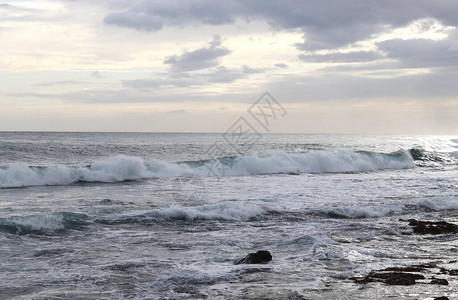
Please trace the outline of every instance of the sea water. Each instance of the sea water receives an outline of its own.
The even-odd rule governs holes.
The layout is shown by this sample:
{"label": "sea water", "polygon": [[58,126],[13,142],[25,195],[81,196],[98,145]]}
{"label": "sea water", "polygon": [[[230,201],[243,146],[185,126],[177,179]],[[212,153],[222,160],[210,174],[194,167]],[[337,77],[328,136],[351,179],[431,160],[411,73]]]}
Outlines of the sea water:
{"label": "sea water", "polygon": [[[2,132],[0,136],[0,293],[2,299],[257,299],[384,299],[388,297],[414,299],[456,294],[458,283],[451,280],[449,286],[418,285],[402,288],[373,284],[363,287],[348,279],[380,268],[429,262],[444,262],[455,259],[458,252],[457,235],[421,236],[412,234],[412,229],[400,219],[443,220],[455,222],[458,214],[458,136],[368,136],[344,135],[265,134],[242,153],[220,134],[176,133],[52,133]],[[235,261],[256,250],[269,250],[274,259],[266,265],[234,265]],[[215,156],[215,144],[220,151]]]}

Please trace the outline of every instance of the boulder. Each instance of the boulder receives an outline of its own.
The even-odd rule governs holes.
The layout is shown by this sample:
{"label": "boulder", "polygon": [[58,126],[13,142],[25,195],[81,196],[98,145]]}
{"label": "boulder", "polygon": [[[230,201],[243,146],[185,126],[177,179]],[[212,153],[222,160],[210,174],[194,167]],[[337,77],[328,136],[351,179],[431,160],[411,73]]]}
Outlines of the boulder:
{"label": "boulder", "polygon": [[440,272],[443,274],[451,275],[453,276],[457,276],[458,274],[458,269],[452,269],[440,268]]}
{"label": "boulder", "polygon": [[431,284],[444,285],[448,285],[449,283],[446,279],[432,278],[431,282],[429,283]]}
{"label": "boulder", "polygon": [[250,253],[245,257],[235,262],[236,265],[241,264],[266,264],[272,260],[272,256],[270,252],[265,250],[261,250],[254,253]]}
{"label": "boulder", "polygon": [[410,219],[406,221],[408,221],[410,226],[414,227],[413,228],[414,233],[421,234],[441,234],[454,233],[458,233],[458,225],[457,225],[443,221],[431,222],[433,221],[419,221],[414,219]]}
{"label": "boulder", "polygon": [[388,285],[412,285],[416,283],[416,279],[425,279],[424,275],[401,272],[387,272],[373,271],[364,277],[360,278],[355,278],[353,279],[355,283],[365,284],[372,282],[380,282],[384,283]]}

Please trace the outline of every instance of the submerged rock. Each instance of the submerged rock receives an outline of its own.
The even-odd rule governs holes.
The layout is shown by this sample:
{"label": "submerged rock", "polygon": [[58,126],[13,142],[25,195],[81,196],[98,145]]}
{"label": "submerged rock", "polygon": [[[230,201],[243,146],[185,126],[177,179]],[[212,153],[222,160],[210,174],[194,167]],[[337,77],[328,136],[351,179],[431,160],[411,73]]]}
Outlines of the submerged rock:
{"label": "submerged rock", "polygon": [[265,264],[271,261],[272,260],[272,256],[269,251],[261,250],[255,253],[251,253],[242,259],[235,262],[236,265],[241,264]]}
{"label": "submerged rock", "polygon": [[448,285],[449,283],[446,279],[432,278],[431,282],[429,283],[431,284],[444,285]]}
{"label": "submerged rock", "polygon": [[408,273],[400,272],[378,272],[374,271],[361,278],[353,278],[353,281],[356,283],[364,284],[372,282],[380,282],[384,283],[388,285],[411,285],[415,284],[417,279],[425,279],[424,275]]}
{"label": "submerged rock", "polygon": [[[404,286],[413,285],[419,283],[424,284],[445,285],[449,285],[449,283],[447,275],[455,275],[458,270],[454,269],[447,269],[432,262],[433,263],[428,263],[405,266],[396,266],[390,267],[380,270],[375,270],[362,277],[354,277],[349,279],[358,284],[365,284],[375,282],[384,283],[388,285],[395,285]],[[447,277],[447,279],[443,278],[438,278],[434,276],[428,276],[434,274],[443,277]],[[424,276],[427,276],[430,281],[428,282],[424,281],[416,282],[416,280],[423,280],[428,279]],[[440,297],[436,299],[449,299]]]}
{"label": "submerged rock", "polygon": [[430,263],[426,264],[420,264],[408,266],[394,267],[389,267],[381,271],[385,271],[404,272],[415,272],[420,273],[432,268],[437,268],[437,265],[433,263]]}
{"label": "submerged rock", "polygon": [[457,276],[458,274],[458,269],[452,269],[440,268],[440,272],[443,274],[451,275],[453,276]]}
{"label": "submerged rock", "polygon": [[458,225],[457,225],[443,221],[431,222],[433,221],[419,221],[414,219],[410,219],[406,221],[408,221],[410,226],[413,226],[413,229],[414,233],[421,234],[439,234],[454,233],[458,233]]}

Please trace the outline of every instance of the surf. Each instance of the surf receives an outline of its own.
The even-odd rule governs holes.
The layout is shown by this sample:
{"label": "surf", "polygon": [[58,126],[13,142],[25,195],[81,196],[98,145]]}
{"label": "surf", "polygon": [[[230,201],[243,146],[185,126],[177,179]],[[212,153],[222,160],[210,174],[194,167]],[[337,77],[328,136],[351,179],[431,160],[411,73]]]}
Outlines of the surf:
{"label": "surf", "polygon": [[417,167],[410,152],[402,150],[391,153],[383,153],[364,151],[339,150],[334,152],[321,151],[301,152],[280,152],[269,155],[260,156],[256,155],[227,157],[219,158],[215,160],[202,160],[175,162],[168,162],[160,160],[153,160],[147,161],[139,157],[121,155],[98,161],[88,166],[46,166],[42,167],[22,165],[0,166],[0,188],[15,188],[35,186],[58,185],[68,185],[80,182],[89,182],[112,183],[134,180],[140,180],[156,178],[168,178],[180,176],[247,176],[273,174],[330,173],[341,173],[370,172],[384,170],[395,170],[408,169]]}

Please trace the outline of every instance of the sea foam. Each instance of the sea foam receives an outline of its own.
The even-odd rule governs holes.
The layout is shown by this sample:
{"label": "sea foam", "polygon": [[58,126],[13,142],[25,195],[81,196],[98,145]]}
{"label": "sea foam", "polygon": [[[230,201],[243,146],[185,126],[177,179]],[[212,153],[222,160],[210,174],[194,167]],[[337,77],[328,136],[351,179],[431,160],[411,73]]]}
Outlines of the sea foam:
{"label": "sea foam", "polygon": [[99,218],[96,222],[104,224],[137,224],[166,223],[180,221],[211,220],[230,221],[249,221],[254,218],[267,214],[268,212],[267,208],[257,205],[246,203],[221,202],[221,203],[189,207],[179,206],[171,206],[167,208],[148,210],[144,210],[130,211],[109,215]]}
{"label": "sea foam", "polygon": [[60,212],[56,213],[46,213],[24,216],[14,216],[6,218],[0,218],[0,231],[21,235],[22,234],[51,234],[66,229],[78,229],[87,225],[88,216],[82,214],[66,212]]}
{"label": "sea foam", "polygon": [[406,150],[388,154],[371,152],[341,150],[336,152],[327,152],[323,151],[296,153],[282,152],[265,156],[256,156],[226,157],[215,160],[204,160],[172,163],[158,160],[145,161],[139,157],[125,156],[118,156],[96,162],[89,166],[54,166],[38,167],[22,165],[15,165],[0,167],[0,188],[11,188],[47,185],[66,185],[79,182],[120,182],[128,180],[194,175],[205,176],[244,176],[268,174],[331,173],[364,172],[390,169],[394,170],[412,168],[416,166],[410,154]]}

